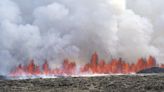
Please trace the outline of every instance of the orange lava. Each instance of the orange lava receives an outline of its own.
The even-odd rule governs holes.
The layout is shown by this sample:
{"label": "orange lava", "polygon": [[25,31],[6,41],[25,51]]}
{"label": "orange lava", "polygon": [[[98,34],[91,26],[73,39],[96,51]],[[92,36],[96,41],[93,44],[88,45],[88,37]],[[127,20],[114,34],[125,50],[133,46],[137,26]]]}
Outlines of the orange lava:
{"label": "orange lava", "polygon": [[[62,75],[60,76],[69,75],[82,74],[86,73],[93,74],[125,74],[136,73],[136,72],[147,68],[156,67],[158,66],[154,57],[150,56],[149,55],[148,59],[139,58],[137,62],[135,63],[130,64],[122,60],[121,58],[117,59],[113,59],[108,63],[107,63],[102,59],[99,60],[97,53],[95,52],[92,56],[90,62],[86,64],[80,68],[80,71],[77,71],[76,63],[75,62],[71,62],[67,59],[64,60],[62,65],[61,68],[52,69],[50,68],[47,60],[45,60],[44,64],[41,66],[36,65],[34,62],[34,60],[30,60],[30,63],[27,65],[19,65],[14,69],[10,72],[10,76],[19,76],[26,75],[24,76],[42,75]],[[163,63],[160,67],[164,68],[164,64]]]}

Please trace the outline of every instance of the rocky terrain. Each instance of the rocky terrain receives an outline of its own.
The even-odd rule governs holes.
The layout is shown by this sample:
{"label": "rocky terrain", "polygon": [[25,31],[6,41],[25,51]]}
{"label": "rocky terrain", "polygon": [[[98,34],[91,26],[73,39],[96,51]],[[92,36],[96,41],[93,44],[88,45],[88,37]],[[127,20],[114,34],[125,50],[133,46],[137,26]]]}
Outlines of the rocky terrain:
{"label": "rocky terrain", "polygon": [[138,72],[137,73],[139,74],[144,73],[142,74],[149,73],[164,73],[164,68],[157,67],[153,67],[151,68],[145,69]]}
{"label": "rocky terrain", "polygon": [[54,78],[44,79],[40,78],[36,79],[16,80],[0,80],[0,92],[161,92],[163,91],[164,92],[164,74],[157,74],[155,75],[112,75],[108,76],[90,77],[76,77],[58,78]]}

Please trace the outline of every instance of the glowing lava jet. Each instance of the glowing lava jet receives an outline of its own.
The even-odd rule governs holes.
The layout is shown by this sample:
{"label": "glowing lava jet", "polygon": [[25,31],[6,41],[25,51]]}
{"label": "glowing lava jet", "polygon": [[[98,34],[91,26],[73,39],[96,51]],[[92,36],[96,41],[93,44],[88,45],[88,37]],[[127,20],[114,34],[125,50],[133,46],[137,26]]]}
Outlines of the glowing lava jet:
{"label": "glowing lava jet", "polygon": [[[57,75],[63,76],[68,75],[85,74],[87,73],[92,74],[125,74],[136,73],[136,72],[144,69],[158,66],[154,57],[150,56],[149,57],[147,60],[142,58],[138,59],[139,60],[135,63],[130,64],[122,60],[121,58],[117,59],[113,59],[108,63],[107,63],[103,60],[99,60],[97,53],[95,52],[92,56],[90,61],[91,62],[86,64],[80,68],[80,72],[79,70],[77,74],[77,70],[76,64],[75,62],[71,62],[67,59],[65,59],[61,67],[61,68],[52,69],[50,68],[47,60],[45,60],[45,63],[41,66],[36,65],[34,62],[34,60],[30,60],[30,63],[27,65],[18,65],[15,69],[10,72],[10,76],[14,77],[19,76],[25,75],[26,76],[35,76],[44,75],[48,75],[59,76]],[[161,65],[161,67],[164,67],[164,65]]]}
{"label": "glowing lava jet", "polygon": [[81,72],[86,72],[90,71],[91,73],[106,74],[119,74],[117,73],[125,74],[134,73],[143,69],[148,68],[154,67],[157,66],[156,63],[156,61],[154,57],[150,56],[149,57],[147,60],[145,60],[142,58],[138,59],[137,63],[135,64],[131,64],[127,63],[120,58],[121,59],[112,59],[111,62],[107,63],[106,64],[104,60],[101,60],[99,61],[97,53],[95,53],[92,55],[91,62],[88,64],[87,64],[81,68]]}

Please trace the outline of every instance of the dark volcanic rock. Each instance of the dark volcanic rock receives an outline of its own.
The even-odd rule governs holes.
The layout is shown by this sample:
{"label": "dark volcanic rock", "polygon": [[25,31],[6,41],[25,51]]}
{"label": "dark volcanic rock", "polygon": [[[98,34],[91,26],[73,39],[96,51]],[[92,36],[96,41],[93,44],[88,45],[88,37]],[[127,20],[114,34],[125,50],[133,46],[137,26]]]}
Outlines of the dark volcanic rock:
{"label": "dark volcanic rock", "polygon": [[37,79],[16,80],[0,80],[0,92],[160,92],[164,91],[164,76],[163,74],[160,74],[156,75],[114,75],[110,76],[92,77],[74,77],[60,78],[42,79],[41,78]]}
{"label": "dark volcanic rock", "polygon": [[6,80],[7,79],[6,76],[0,75],[0,80]]}
{"label": "dark volcanic rock", "polygon": [[136,73],[139,73],[137,74],[144,73],[164,73],[164,68],[154,67],[151,68],[142,70]]}

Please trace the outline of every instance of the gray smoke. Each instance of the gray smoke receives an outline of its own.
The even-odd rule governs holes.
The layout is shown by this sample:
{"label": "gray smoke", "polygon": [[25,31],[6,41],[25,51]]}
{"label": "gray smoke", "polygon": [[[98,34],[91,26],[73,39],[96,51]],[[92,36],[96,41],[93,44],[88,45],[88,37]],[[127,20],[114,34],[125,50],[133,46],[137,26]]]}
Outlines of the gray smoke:
{"label": "gray smoke", "polygon": [[158,61],[158,63],[162,63],[164,55],[164,41],[163,43],[164,35],[163,27],[164,21],[164,12],[162,11],[164,8],[164,0],[97,0],[33,0],[4,0],[0,2],[0,69],[0,73],[3,74],[7,73],[11,68],[21,63],[28,63],[27,61],[30,59],[35,59],[37,64],[42,64],[46,58],[50,63],[51,67],[58,67],[61,63],[64,58],[68,58],[74,61],[78,64],[83,64],[89,61],[91,54],[96,51],[100,54],[101,58],[109,59],[112,57],[121,57],[126,60],[130,62],[134,62],[140,57],[146,57],[152,55],[156,57]]}

